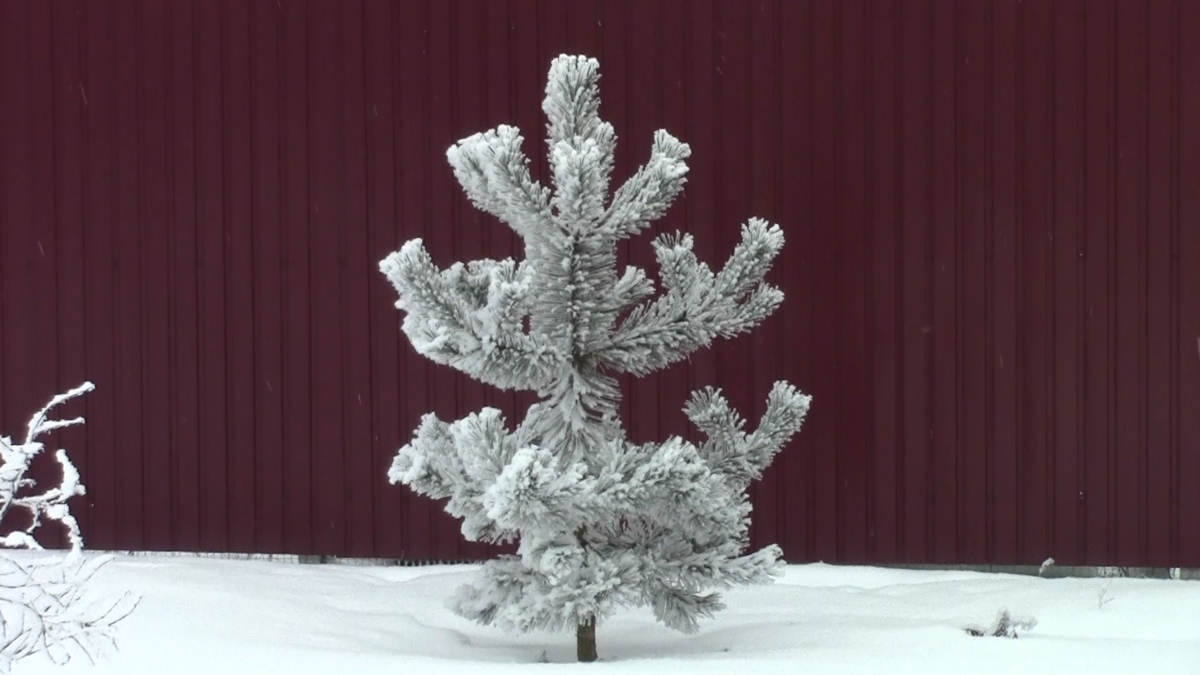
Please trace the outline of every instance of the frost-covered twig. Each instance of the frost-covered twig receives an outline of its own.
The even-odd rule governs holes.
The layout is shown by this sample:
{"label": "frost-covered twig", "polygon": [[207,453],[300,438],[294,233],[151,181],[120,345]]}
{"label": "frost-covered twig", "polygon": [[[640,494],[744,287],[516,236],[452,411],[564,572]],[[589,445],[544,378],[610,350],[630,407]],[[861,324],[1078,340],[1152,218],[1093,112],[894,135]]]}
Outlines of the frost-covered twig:
{"label": "frost-covered twig", "polygon": [[976,626],[968,627],[965,632],[976,637],[1005,637],[1015,639],[1032,630],[1037,624],[1036,618],[1030,617],[1013,617],[1007,609],[1001,609],[989,627],[985,628]]}
{"label": "frost-covered twig", "polygon": [[71,497],[84,494],[84,489],[79,480],[79,474],[63,450],[58,451],[55,455],[63,473],[61,484],[40,494],[18,496],[20,489],[34,486],[34,481],[25,477],[33,460],[45,448],[38,438],[54,430],[84,423],[83,417],[64,420],[51,420],[48,416],[52,408],[95,389],[93,383],[87,382],[63,394],[56,395],[48,404],[33,415],[28,423],[26,435],[22,443],[15,445],[9,437],[0,437],[0,510],[1,522],[13,506],[26,509],[32,517],[30,524],[23,530],[10,533],[0,540],[0,547],[41,549],[31,533],[39,526],[43,516],[62,522],[66,526],[68,538],[73,549],[83,547],[78,525],[67,509],[67,500]]}
{"label": "frost-covered twig", "polygon": [[1109,588],[1111,584],[1111,578],[1104,581],[1099,587],[1097,595],[1098,609],[1103,610],[1108,603],[1112,602],[1114,598],[1109,596]]}
{"label": "frost-covered twig", "polygon": [[15,507],[29,512],[30,524],[0,537],[0,548],[43,550],[33,534],[46,520],[59,522],[65,529],[69,547],[66,553],[34,558],[0,557],[0,671],[7,672],[13,662],[41,652],[57,663],[64,663],[77,653],[91,660],[113,645],[111,628],[135,609],[138,599],[129,592],[115,599],[87,598],[83,587],[111,557],[84,558],[80,526],[70,512],[68,499],[86,494],[79,475],[64,449],[54,453],[62,474],[58,485],[38,492],[36,482],[26,476],[35,457],[45,449],[41,438],[54,430],[84,423],[83,418],[52,419],[48,416],[55,407],[95,389],[89,381],[54,398],[30,418],[24,440],[15,444],[10,437],[0,437],[0,521]]}
{"label": "frost-covered twig", "polygon": [[111,556],[89,558],[70,554],[49,559],[22,560],[0,555],[0,671],[7,672],[13,662],[43,652],[52,662],[63,664],[78,654],[91,661],[115,646],[112,627],[136,609],[139,599],[134,594],[127,592],[115,598],[91,598],[83,587],[100,568],[110,560]]}

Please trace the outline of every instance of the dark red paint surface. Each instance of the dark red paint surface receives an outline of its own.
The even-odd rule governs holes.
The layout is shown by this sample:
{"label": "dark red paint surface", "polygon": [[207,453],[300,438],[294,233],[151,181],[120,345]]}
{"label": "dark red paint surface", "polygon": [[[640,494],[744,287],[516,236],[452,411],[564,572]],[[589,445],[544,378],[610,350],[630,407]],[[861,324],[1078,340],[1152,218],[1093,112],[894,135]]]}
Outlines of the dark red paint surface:
{"label": "dark red paint surface", "polygon": [[[688,432],[680,408],[691,388],[717,384],[751,418],[761,412],[772,380],[787,378],[816,396],[809,423],[754,490],[754,544],[779,542],[791,560],[911,562],[1200,565],[1200,263],[1200,4],[1178,0],[824,0],[807,2],[512,0],[506,2],[11,0],[0,3],[0,423],[13,436],[50,394],[90,378],[99,389],[66,412],[87,414],[88,427],[60,433],[90,491],[75,509],[94,548],[281,552],[436,559],[478,558],[488,548],[465,543],[441,508],[385,481],[390,459],[428,409],[450,418],[487,404],[518,411],[530,398],[484,387],[416,357],[399,332],[393,294],[375,263],[410,237],[423,237],[437,262],[520,253],[513,235],[466,203],[444,159],[444,148],[465,135],[507,122],[524,129],[537,176],[546,177],[540,106],[547,64],[559,52],[583,52],[602,60],[604,113],[620,134],[617,181],[646,159],[653,130],[663,126],[693,145],[692,173],[686,194],[657,229],[689,229],[704,260],[723,261],[751,214],[782,223],[789,242],[770,278],[788,293],[783,308],[758,331],[698,354],[686,365],[627,385],[624,412],[636,441]],[[653,268],[649,235],[622,248],[628,261]]]}

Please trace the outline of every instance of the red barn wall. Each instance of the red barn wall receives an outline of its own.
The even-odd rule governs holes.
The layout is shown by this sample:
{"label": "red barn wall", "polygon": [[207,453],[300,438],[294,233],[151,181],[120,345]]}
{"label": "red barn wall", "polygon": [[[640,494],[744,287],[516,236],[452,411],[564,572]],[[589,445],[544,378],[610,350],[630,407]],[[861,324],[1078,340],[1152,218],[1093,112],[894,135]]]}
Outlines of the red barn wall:
{"label": "red barn wall", "polygon": [[[12,435],[50,394],[89,378],[99,389],[69,411],[87,414],[87,428],[60,433],[90,489],[76,507],[89,545],[96,548],[279,552],[436,559],[480,557],[438,506],[385,482],[390,459],[428,409],[453,417],[489,403],[513,411],[515,395],[488,389],[416,357],[400,334],[392,291],[375,266],[407,238],[422,237],[438,262],[519,252],[509,231],[469,207],[444,160],[444,149],[462,136],[507,122],[524,129],[536,174],[546,177],[540,103],[548,63],[560,52],[582,52],[602,60],[604,113],[620,133],[618,181],[647,157],[652,131],[663,126],[692,144],[694,154],[688,191],[657,229],[688,229],[704,260],[722,261],[751,214],[781,223],[790,241],[770,278],[788,293],[783,308],[758,331],[698,354],[685,366],[627,385],[624,410],[635,440],[686,431],[680,408],[691,387],[718,384],[751,417],[760,412],[772,380],[788,378],[816,396],[809,423],[755,488],[754,543],[779,542],[791,561],[983,563],[1200,564],[1200,326],[1200,3],[1164,0],[942,0],[598,1],[6,0],[0,4],[0,423]],[[628,260],[653,267],[648,236],[625,248]]]}

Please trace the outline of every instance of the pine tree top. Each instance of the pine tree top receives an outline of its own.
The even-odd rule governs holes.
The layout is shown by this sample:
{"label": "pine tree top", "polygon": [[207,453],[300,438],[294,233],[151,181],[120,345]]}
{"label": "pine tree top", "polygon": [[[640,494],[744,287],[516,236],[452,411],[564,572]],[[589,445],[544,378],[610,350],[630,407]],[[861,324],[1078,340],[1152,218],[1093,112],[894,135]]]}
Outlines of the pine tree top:
{"label": "pine tree top", "polygon": [[400,294],[397,307],[407,312],[403,328],[419,353],[494,386],[561,396],[558,403],[577,417],[575,425],[616,415],[616,374],[644,375],[684,359],[718,337],[730,337],[753,328],[781,304],[782,292],[762,280],[785,241],[779,227],[754,218],[742,227],[742,240],[725,266],[716,272],[695,257],[690,234],[664,234],[652,242],[660,268],[660,289],[636,266],[617,271],[617,245],[664,215],[685,184],[690,147],[664,130],[655,131],[649,160],[609,197],[616,142],[614,128],[599,117],[599,63],[593,58],[561,55],[552,62],[544,103],[552,188],[533,180],[519,130],[505,125],[464,138],[447,151],[449,163],[471,202],[510,226],[525,242],[525,258],[521,262],[480,260],[439,270],[419,240],[411,241],[380,264]]}

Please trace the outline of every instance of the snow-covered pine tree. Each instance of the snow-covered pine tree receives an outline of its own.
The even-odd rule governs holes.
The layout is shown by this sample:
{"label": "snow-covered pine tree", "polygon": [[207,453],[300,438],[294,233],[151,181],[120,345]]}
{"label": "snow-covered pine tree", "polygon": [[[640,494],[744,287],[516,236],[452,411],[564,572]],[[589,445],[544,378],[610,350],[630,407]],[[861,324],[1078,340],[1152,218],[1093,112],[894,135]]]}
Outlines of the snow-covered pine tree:
{"label": "snow-covered pine tree", "polygon": [[399,450],[388,477],[434,499],[448,498],[446,511],[463,520],[462,533],[469,541],[519,542],[518,554],[486,562],[477,581],[459,590],[453,607],[463,616],[510,630],[576,629],[579,660],[596,659],[595,624],[619,606],[651,606],[657,619],[675,630],[695,631],[699,620],[724,606],[712,588],[768,581],[779,566],[780,550],[774,545],[746,555],[750,510],[746,489],[800,426],[812,400],[785,382],[775,383],[757,430],[749,432],[718,390],[694,391],[684,411],[708,439],[698,445],[678,437],[641,445],[626,439],[618,413],[620,373],[643,375],[680,361],[718,337],[730,337],[751,329],[780,305],[783,293],[762,280],[784,243],[780,227],[752,218],[742,229],[742,239],[723,268],[715,272],[696,258],[690,234],[661,235],[653,243],[660,269],[661,293],[641,269],[630,267],[618,275],[616,245],[663,215],[684,185],[690,148],[662,129],[654,134],[650,160],[608,199],[616,136],[612,126],[599,118],[599,62],[586,57],[560,56],[551,65],[544,103],[553,191],[532,179],[518,129],[506,125],[462,140],[446,152],[455,174],[473,204],[511,226],[525,243],[525,260],[481,260],[439,269],[416,238],[379,264],[398,292],[404,332],[420,354],[502,389],[534,390],[541,398],[512,431],[497,409],[487,408],[450,424],[426,414],[410,443]]}

